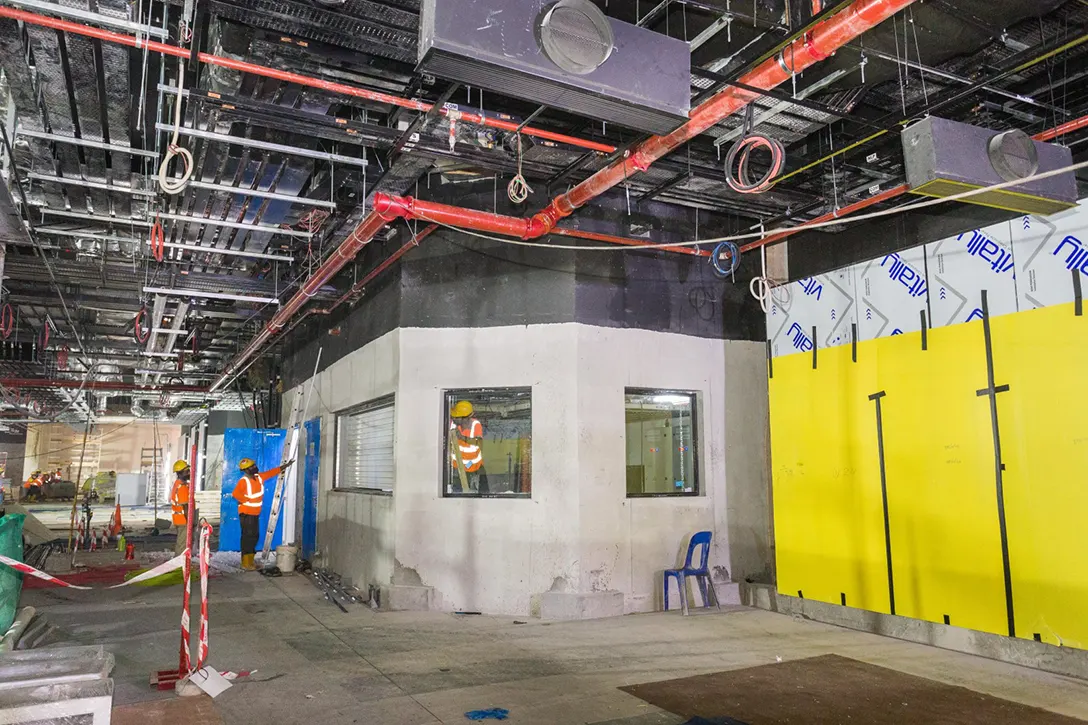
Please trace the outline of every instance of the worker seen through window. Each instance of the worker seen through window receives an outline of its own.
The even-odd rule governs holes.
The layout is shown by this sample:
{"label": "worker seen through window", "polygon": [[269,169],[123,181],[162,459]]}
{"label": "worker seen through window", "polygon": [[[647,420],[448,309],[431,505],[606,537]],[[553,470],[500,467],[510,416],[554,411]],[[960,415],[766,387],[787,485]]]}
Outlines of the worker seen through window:
{"label": "worker seen through window", "polygon": [[489,492],[482,450],[483,428],[481,423],[474,415],[474,407],[469,401],[461,400],[455,404],[451,412],[451,419],[449,427],[449,456],[455,475],[451,477],[450,493],[479,493],[484,494]]}

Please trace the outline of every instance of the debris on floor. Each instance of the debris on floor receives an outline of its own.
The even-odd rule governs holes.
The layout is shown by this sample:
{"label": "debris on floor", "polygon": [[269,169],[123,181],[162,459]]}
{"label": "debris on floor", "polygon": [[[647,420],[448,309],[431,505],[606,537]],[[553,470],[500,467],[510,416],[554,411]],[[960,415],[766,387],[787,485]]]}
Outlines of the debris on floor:
{"label": "debris on floor", "polygon": [[502,708],[493,708],[491,709],[477,710],[466,712],[465,716],[468,720],[477,721],[490,719],[499,720],[506,720],[509,715],[509,711]]}

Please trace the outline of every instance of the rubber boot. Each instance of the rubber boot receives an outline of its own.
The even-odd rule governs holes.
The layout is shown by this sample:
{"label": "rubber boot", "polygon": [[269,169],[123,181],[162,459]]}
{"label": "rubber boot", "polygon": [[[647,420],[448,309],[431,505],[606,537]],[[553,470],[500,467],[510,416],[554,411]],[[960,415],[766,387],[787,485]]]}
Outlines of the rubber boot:
{"label": "rubber boot", "polygon": [[255,554],[247,554],[241,556],[241,566],[243,570],[248,571],[253,571],[257,569],[254,562]]}

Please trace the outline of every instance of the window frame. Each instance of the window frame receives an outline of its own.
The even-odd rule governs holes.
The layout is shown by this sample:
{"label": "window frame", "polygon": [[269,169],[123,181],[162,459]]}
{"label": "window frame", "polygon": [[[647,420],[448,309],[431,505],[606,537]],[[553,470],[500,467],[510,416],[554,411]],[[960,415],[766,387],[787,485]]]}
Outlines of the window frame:
{"label": "window frame", "polygon": [[685,498],[698,497],[703,495],[700,469],[699,464],[701,445],[699,430],[700,391],[665,388],[625,387],[623,391],[624,397],[624,441],[625,445],[624,460],[626,469],[627,420],[626,415],[627,395],[665,395],[688,396],[691,402],[692,460],[693,489],[690,493],[686,491],[661,493],[630,493],[625,491],[625,498],[629,499],[652,498]]}
{"label": "window frame", "polygon": [[[338,493],[357,493],[382,496],[392,496],[395,488],[396,466],[396,397],[394,392],[353,406],[334,411],[333,429],[334,433],[333,464],[333,479],[331,491]],[[341,417],[387,408],[393,408],[393,453],[392,462],[394,477],[394,486],[388,490],[381,488],[358,486],[342,486],[340,479],[340,464],[341,442],[340,421]]]}
{"label": "window frame", "polygon": [[[441,390],[440,405],[440,418],[443,429],[439,454],[440,466],[439,486],[441,499],[492,499],[515,500],[532,500],[532,456],[530,456],[530,491],[526,493],[453,493],[448,490],[450,467],[448,458],[449,442],[449,427],[451,403],[454,399],[469,397],[481,394],[510,393],[509,392],[527,394],[530,406],[530,440],[531,436],[533,405],[533,386],[508,386],[465,388],[445,388]],[[486,460],[484,464],[486,470]]]}

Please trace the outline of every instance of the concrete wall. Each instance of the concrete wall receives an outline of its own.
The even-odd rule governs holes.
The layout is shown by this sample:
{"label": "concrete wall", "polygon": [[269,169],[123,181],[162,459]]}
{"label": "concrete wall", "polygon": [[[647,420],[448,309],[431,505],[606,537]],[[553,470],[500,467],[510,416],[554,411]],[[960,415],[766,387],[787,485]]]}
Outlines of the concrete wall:
{"label": "concrete wall", "polygon": [[[340,359],[317,375],[304,419],[321,418],[321,444],[319,476],[317,550],[324,558],[324,563],[363,589],[370,583],[391,582],[393,567],[393,498],[387,495],[359,491],[333,492],[335,465],[335,413],[394,392],[399,371],[399,331],[394,330]],[[303,475],[298,475],[297,520],[301,529],[303,498]],[[298,389],[306,390],[308,381],[284,394],[284,416],[289,415],[292,397]]]}
{"label": "concrete wall", "polygon": [[[770,569],[770,553],[766,455],[766,368],[762,345],[647,331],[566,323],[509,327],[445,329],[400,328],[339,360],[319,375],[310,412],[322,415],[321,485],[317,547],[332,568],[360,586],[431,587],[430,607],[527,616],[551,609],[558,617],[654,610],[660,606],[661,571],[681,562],[690,534],[703,529],[715,532],[711,560],[720,578]],[[443,390],[455,388],[531,386],[533,397],[532,498],[442,498]],[[626,498],[625,387],[689,390],[697,393],[699,496],[671,498]],[[395,392],[396,481],[393,496],[332,491],[335,445],[335,412]],[[730,506],[731,486],[739,502]]]}

